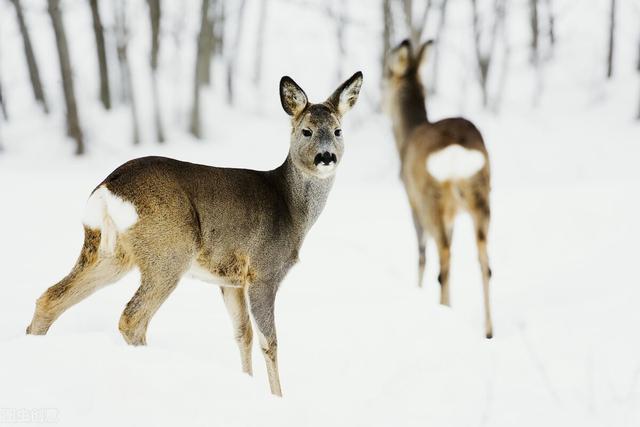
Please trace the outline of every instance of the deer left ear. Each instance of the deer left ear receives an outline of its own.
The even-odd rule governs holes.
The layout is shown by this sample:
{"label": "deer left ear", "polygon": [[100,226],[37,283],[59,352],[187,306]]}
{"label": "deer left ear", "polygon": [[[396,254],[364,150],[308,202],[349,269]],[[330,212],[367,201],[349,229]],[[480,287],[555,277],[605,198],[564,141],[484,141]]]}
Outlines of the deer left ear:
{"label": "deer left ear", "polygon": [[434,42],[431,38],[421,45],[416,56],[415,62],[416,62],[417,67],[420,67],[426,57],[428,52],[432,49],[429,48],[433,45]]}
{"label": "deer left ear", "polygon": [[341,116],[351,109],[357,100],[363,80],[363,76],[362,72],[358,71],[351,77],[336,89],[334,93],[327,99],[327,103],[331,105],[337,113]]}
{"label": "deer left ear", "polygon": [[294,117],[301,113],[306,107],[308,103],[308,99],[304,91],[288,76],[283,76],[280,82],[280,97],[282,106],[286,113]]}

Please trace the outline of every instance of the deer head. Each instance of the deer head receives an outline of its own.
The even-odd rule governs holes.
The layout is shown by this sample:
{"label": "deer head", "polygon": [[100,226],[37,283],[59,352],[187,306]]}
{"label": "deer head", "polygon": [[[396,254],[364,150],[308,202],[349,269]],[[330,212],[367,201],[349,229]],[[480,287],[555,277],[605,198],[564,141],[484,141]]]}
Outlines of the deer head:
{"label": "deer head", "polygon": [[324,102],[318,104],[310,103],[304,91],[288,76],[283,77],[280,82],[280,97],[283,108],[292,118],[292,129],[289,155],[297,169],[306,175],[318,178],[327,178],[334,175],[336,166],[341,160],[344,148],[341,124],[342,117],[356,103],[362,83],[363,77],[362,72],[357,72],[335,90],[333,94]]}

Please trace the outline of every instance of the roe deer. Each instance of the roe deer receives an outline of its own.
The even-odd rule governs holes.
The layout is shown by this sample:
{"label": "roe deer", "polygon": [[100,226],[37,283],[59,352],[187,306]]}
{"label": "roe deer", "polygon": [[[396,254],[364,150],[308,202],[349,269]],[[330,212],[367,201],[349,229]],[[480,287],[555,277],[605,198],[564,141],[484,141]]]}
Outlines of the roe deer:
{"label": "roe deer", "polygon": [[426,238],[430,236],[435,240],[439,254],[440,270],[438,278],[441,288],[441,304],[449,305],[449,277],[450,247],[455,216],[461,210],[468,210],[473,220],[483,283],[486,338],[491,338],[493,333],[490,310],[489,281],[491,274],[487,252],[487,239],[490,216],[489,198],[490,188],[490,172],[488,155],[481,134],[471,122],[462,118],[451,118],[433,122],[428,119],[425,104],[425,92],[419,75],[420,65],[431,41],[425,42],[415,54],[409,41],[405,40],[390,53],[385,69],[383,106],[393,122],[394,135],[401,162],[401,177],[409,199],[418,241],[419,254],[418,285],[422,285],[426,259],[425,252]]}
{"label": "roe deer", "polygon": [[289,77],[282,77],[279,88],[282,107],[293,118],[289,153],[283,164],[274,170],[264,171],[211,167],[159,157],[149,157],[132,160],[119,167],[97,186],[88,200],[84,221],[85,241],[77,263],[66,277],[50,288],[37,300],[35,312],[27,333],[43,335],[63,312],[101,288],[116,281],[135,266],[141,271],[141,285],[122,313],[119,328],[126,342],[133,345],[145,345],[147,327],[153,315],[176,287],[181,277],[186,274],[220,285],[239,348],[243,372],[252,374],[251,349],[253,335],[250,319],[251,314],[266,362],[271,393],[281,396],[277,362],[277,345],[273,303],[280,283],[288,271],[297,261],[298,253],[305,236],[322,211],[333,183],[335,170],[342,157],[344,147],[341,127],[341,118],[356,103],[362,82],[362,73],[358,72],[345,82],[323,103],[310,104],[304,91]]}

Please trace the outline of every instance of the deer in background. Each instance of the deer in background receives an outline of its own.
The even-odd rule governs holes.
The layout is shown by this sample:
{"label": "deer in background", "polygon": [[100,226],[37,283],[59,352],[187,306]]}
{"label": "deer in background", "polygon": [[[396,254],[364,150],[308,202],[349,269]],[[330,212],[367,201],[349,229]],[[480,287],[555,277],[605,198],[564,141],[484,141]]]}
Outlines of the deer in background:
{"label": "deer in background", "polygon": [[405,40],[388,54],[383,85],[383,108],[392,120],[394,135],[401,162],[401,178],[407,192],[417,236],[419,252],[418,285],[422,285],[426,259],[425,254],[427,236],[434,239],[439,253],[440,271],[438,277],[441,289],[441,304],[450,305],[449,288],[450,250],[454,221],[458,212],[467,211],[473,220],[480,264],[482,272],[486,337],[491,338],[493,334],[490,305],[489,282],[491,275],[487,252],[487,239],[490,217],[489,195],[490,191],[490,171],[488,154],[480,132],[471,122],[462,118],[450,118],[432,123],[428,118],[425,105],[425,91],[419,75],[421,63],[432,41],[425,42],[415,53],[409,41]]}
{"label": "deer in background", "polygon": [[78,261],[69,274],[45,292],[37,301],[33,319],[27,330],[27,334],[44,335],[63,312],[101,288],[118,280],[135,266],[141,271],[141,285],[122,313],[119,328],[126,342],[132,345],[145,345],[147,328],[152,317],[186,273],[220,286],[240,351],[243,372],[252,374],[251,348],[253,335],[250,314],[257,332],[267,367],[271,393],[281,396],[277,359],[277,344],[274,311],[275,296],[281,282],[298,258],[298,252],[307,233],[322,211],[333,183],[335,170],[341,160],[344,148],[341,126],[342,116],[356,103],[362,83],[362,73],[358,72],[345,82],[323,103],[310,104],[304,91],[289,77],[283,77],[280,83],[281,106],[293,118],[289,153],[283,164],[275,170],[263,171],[212,167],[159,157],[149,157],[132,160],[119,167],[97,186],[89,198],[84,219],[85,240]]}

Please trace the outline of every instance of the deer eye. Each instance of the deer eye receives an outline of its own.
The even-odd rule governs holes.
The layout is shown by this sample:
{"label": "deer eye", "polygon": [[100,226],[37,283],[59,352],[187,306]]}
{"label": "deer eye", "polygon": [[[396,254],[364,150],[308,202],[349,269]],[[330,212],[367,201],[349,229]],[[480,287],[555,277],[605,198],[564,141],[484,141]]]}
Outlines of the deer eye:
{"label": "deer eye", "polygon": [[337,137],[340,137],[342,135],[342,131],[341,129],[337,129],[334,131],[334,135]]}
{"label": "deer eye", "polygon": [[302,132],[303,136],[307,137],[311,137],[312,133],[312,131],[308,129],[303,129]]}

